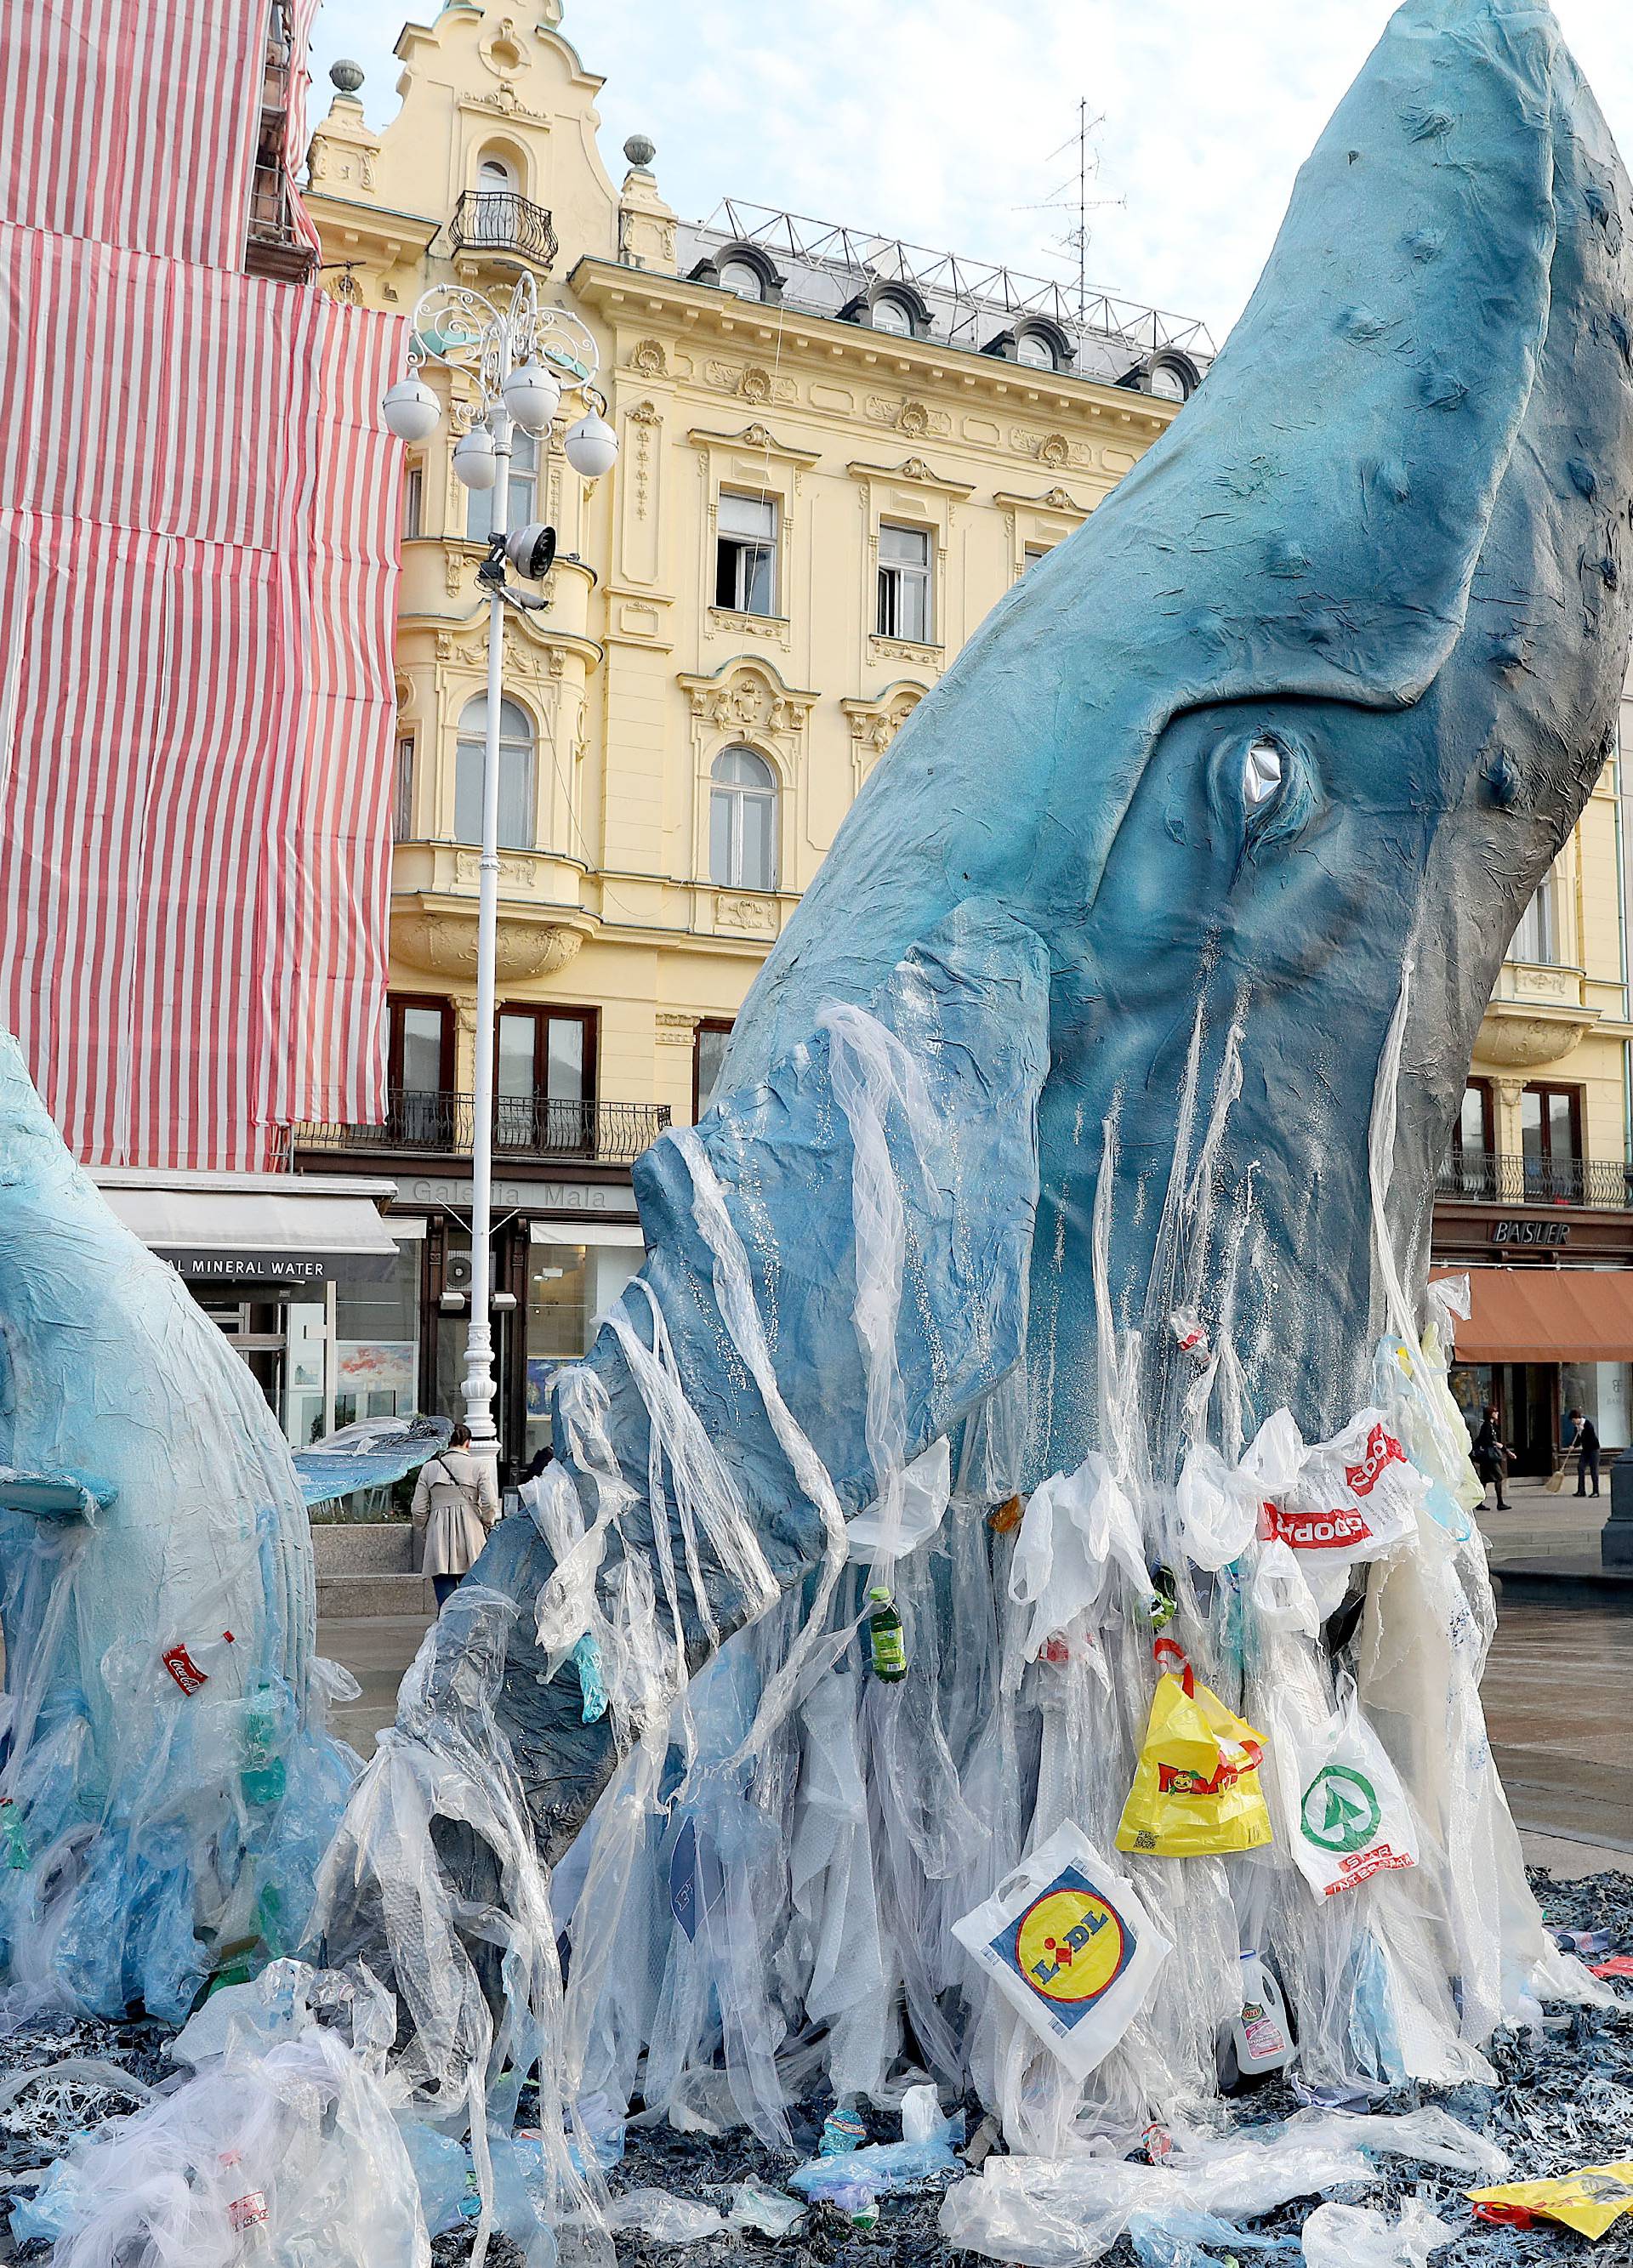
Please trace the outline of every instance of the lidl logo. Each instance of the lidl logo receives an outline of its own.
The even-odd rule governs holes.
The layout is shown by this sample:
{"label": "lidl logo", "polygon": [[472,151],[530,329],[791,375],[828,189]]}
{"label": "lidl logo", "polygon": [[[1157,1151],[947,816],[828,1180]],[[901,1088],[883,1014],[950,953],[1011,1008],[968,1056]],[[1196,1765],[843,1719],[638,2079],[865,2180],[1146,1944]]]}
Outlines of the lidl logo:
{"label": "lidl logo", "polygon": [[1301,1827],[1307,1840],[1324,1851],[1344,1855],[1358,1851],[1375,1839],[1381,1824],[1381,1810],[1373,1786],[1359,1771],[1335,1764],[1319,1771],[1304,1793],[1301,1807]]}
{"label": "lidl logo", "polygon": [[1077,1867],[1068,1866],[994,1943],[994,1948],[1038,1996],[1060,2010],[1061,2021],[1068,2026],[1082,2019],[1122,1973],[1134,1952],[1134,1938],[1118,1911],[1102,1896]]}

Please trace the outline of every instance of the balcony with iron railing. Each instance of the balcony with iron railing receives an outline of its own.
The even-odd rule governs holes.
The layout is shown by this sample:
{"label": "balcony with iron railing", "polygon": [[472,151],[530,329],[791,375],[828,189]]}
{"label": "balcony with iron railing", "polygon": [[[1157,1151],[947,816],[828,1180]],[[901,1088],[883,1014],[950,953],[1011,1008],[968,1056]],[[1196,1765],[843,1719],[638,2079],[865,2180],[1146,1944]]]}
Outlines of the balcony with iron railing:
{"label": "balcony with iron railing", "polygon": [[[495,1162],[575,1160],[602,1165],[631,1165],[669,1124],[672,1115],[669,1105],[595,1101],[571,1101],[536,1097],[499,1097],[495,1103],[493,1143]],[[470,1094],[395,1091],[388,1095],[386,1117],[381,1124],[309,1123],[294,1128],[292,1145],[296,1152],[469,1156],[473,1146],[475,1112]]]}
{"label": "balcony with iron railing", "polygon": [[550,213],[515,192],[478,188],[461,195],[449,226],[454,254],[499,252],[521,256],[548,273],[560,248]]}
{"label": "balcony with iron railing", "polygon": [[1633,1208],[1633,1165],[1467,1151],[1450,1157],[1442,1167],[1437,1184],[1437,1198],[1476,1203],[1624,1210]]}

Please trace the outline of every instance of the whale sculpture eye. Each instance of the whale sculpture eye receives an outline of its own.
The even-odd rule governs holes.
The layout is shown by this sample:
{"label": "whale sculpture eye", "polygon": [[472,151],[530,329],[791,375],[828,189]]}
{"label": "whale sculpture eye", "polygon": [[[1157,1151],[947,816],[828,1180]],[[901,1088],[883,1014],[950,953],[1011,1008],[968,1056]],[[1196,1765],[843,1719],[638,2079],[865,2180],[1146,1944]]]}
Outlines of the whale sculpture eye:
{"label": "whale sculpture eye", "polygon": [[1283,778],[1282,752],[1273,741],[1260,740],[1253,742],[1247,750],[1244,766],[1243,790],[1245,805],[1250,814],[1261,810],[1279,792]]}

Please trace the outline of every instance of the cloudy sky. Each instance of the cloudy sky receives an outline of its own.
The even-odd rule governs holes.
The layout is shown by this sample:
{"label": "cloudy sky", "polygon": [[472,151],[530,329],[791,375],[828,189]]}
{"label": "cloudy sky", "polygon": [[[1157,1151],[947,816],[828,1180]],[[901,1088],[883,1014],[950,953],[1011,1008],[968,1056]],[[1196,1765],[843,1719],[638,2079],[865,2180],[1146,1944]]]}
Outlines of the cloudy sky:
{"label": "cloudy sky", "polygon": [[[1035,210],[1075,175],[1075,152],[1050,155],[1075,134],[1079,96],[1100,116],[1089,269],[1090,284],[1208,322],[1221,340],[1245,300],[1284,210],[1295,171],[1388,17],[1386,0],[569,0],[562,29],[606,84],[601,100],[602,155],[617,179],[624,138],[639,129],[657,142],[660,187],[684,217],[705,218],[725,194],[1051,276],[1075,277],[1075,255],[1050,250],[1075,215]],[[366,68],[365,109],[377,126],[394,112],[400,0],[325,0],[317,23],[315,102],[328,98],[327,66],[344,54]],[[1556,11],[1625,150],[1633,157],[1633,43],[1628,0],[1555,0]]]}

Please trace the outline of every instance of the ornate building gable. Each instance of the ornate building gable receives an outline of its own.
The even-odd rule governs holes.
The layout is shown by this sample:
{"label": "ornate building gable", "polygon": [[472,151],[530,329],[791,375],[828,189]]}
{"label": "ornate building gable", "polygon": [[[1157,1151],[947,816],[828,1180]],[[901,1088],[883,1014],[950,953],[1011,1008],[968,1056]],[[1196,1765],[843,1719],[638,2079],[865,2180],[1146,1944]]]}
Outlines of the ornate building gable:
{"label": "ornate building gable", "polygon": [[929,688],[911,680],[899,680],[874,699],[844,698],[839,703],[849,724],[853,777],[853,792],[857,792]]}

